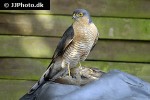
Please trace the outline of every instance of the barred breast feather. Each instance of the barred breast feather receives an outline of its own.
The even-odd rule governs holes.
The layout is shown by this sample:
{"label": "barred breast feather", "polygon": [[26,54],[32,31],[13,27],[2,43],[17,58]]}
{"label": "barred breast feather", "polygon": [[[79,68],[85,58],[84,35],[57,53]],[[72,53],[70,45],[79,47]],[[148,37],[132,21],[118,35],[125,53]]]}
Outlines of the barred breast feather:
{"label": "barred breast feather", "polygon": [[[77,25],[81,23],[78,23],[73,25],[74,29],[74,37],[72,42],[69,47],[68,47],[64,53],[63,57],[64,57],[65,62],[68,63],[68,62],[70,63],[70,67],[75,67],[78,63],[80,61],[84,61],[87,57],[90,52],[92,47],[93,47],[94,42],[98,35],[98,32],[96,26],[92,23],[89,25]],[[94,27],[94,31],[93,29]]]}

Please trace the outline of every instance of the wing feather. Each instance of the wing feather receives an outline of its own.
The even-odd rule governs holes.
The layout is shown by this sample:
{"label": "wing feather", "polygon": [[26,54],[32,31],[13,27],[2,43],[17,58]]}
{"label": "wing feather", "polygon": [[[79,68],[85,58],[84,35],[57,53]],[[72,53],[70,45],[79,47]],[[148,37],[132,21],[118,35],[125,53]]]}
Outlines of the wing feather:
{"label": "wing feather", "polygon": [[56,49],[52,58],[53,59],[52,62],[56,60],[55,59],[59,56],[63,55],[63,54],[66,49],[71,43],[73,39],[74,35],[74,31],[72,26],[70,26],[64,33],[61,39],[58,44]]}
{"label": "wing feather", "polygon": [[92,47],[91,50],[92,51],[95,46],[97,42],[99,37],[99,33],[97,33],[97,37],[96,37]]}

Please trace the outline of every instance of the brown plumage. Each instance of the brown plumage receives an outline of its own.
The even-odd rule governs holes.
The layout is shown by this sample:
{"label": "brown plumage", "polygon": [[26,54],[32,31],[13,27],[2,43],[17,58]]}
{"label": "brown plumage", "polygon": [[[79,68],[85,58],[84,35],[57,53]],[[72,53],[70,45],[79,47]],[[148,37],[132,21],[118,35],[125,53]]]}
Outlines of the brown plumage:
{"label": "brown plumage", "polygon": [[88,55],[95,45],[98,39],[99,34],[97,29],[93,22],[92,22],[91,18],[89,14],[86,10],[82,9],[76,9],[73,13],[73,17],[74,21],[72,25],[66,30],[61,39],[56,49],[52,58],[52,61],[46,71],[42,76],[38,82],[33,86],[29,92],[29,93],[33,93],[36,89],[47,81],[49,80],[53,80],[52,81],[58,78],[64,74],[64,71],[61,70],[66,70],[66,73],[68,68],[70,69],[71,68],[76,67],[76,66],[80,61],[84,61],[87,57]]}

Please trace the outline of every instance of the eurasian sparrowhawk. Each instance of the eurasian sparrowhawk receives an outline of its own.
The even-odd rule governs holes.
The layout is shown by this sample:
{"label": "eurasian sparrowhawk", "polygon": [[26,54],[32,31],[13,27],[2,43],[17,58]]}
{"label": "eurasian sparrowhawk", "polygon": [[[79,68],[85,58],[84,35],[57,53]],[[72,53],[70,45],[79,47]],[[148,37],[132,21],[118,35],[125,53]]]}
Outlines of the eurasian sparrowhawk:
{"label": "eurasian sparrowhawk", "polygon": [[[88,12],[86,10],[82,9],[76,9],[73,13],[73,17],[72,17],[74,20],[73,24],[66,30],[61,39],[56,49],[52,58],[52,60],[46,71],[42,76],[38,82],[33,86],[29,92],[30,93],[34,92],[36,89],[47,81],[50,80],[54,80],[62,75],[61,70],[65,70],[68,69],[68,72],[70,69],[71,68],[76,67],[76,66],[80,61],[84,61],[87,57],[88,55],[95,45],[98,39],[99,33],[97,28],[92,21],[90,16]],[[70,73],[70,72],[67,73],[71,74]]]}

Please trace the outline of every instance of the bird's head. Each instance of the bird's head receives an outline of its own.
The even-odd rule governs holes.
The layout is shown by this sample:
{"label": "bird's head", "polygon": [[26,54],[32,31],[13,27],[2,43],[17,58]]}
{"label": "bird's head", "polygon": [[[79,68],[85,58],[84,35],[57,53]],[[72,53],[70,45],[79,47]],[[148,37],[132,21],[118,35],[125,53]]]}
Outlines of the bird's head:
{"label": "bird's head", "polygon": [[82,21],[82,22],[85,21],[89,23],[93,22],[92,21],[89,13],[87,13],[89,12],[84,9],[77,9],[73,12],[73,16],[72,17],[74,20],[79,22]]}

